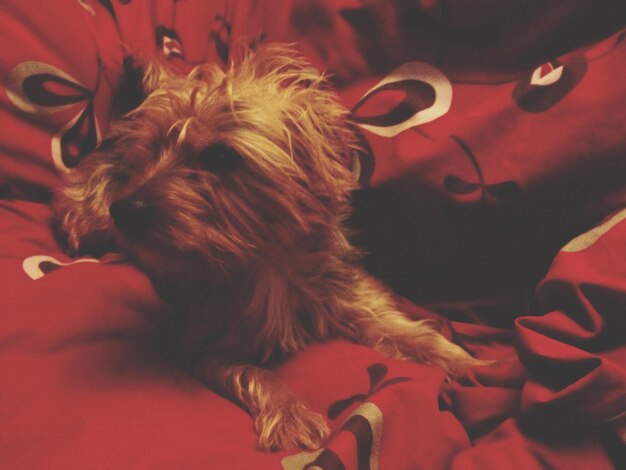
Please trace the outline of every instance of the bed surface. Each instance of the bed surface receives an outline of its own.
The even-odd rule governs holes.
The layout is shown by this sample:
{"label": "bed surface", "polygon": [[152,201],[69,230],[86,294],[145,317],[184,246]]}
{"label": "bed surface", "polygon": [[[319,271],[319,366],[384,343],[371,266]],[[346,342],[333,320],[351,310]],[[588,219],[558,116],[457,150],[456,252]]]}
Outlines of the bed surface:
{"label": "bed surface", "polygon": [[[8,0],[0,8],[0,232],[0,468],[66,468],[372,469],[615,468],[623,464],[626,435],[626,166],[625,11],[620,2],[577,1],[558,6],[531,1],[526,9],[513,2],[472,2],[286,1],[95,1],[21,2]],[[294,42],[316,67],[331,74],[334,86],[360,126],[371,152],[361,162],[362,189],[355,196],[354,224],[360,228],[359,242],[368,250],[367,267],[396,291],[405,310],[414,317],[438,319],[445,333],[478,357],[497,360],[492,366],[476,368],[450,384],[437,368],[387,359],[366,348],[338,341],[312,346],[277,368],[279,376],[326,418],[334,432],[322,450],[264,453],[256,450],[251,420],[243,410],[204,387],[167,357],[168,326],[175,314],[160,301],[146,276],[115,253],[71,259],[62,249],[51,228],[50,197],[63,172],[71,170],[107,132],[125,55],[164,56],[183,72],[204,61],[224,64],[236,42]]]}

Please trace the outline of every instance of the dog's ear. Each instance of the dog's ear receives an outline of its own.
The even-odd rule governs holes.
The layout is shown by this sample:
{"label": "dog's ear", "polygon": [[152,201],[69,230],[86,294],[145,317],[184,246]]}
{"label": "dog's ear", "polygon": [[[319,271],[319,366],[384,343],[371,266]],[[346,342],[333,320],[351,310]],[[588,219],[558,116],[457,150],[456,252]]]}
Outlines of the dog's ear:
{"label": "dog's ear", "polygon": [[180,74],[165,60],[157,58],[152,58],[152,59],[140,61],[140,65],[142,69],[142,80],[141,85],[144,96],[145,97],[157,89],[162,88],[163,83],[168,82],[180,77]]}
{"label": "dog's ear", "polygon": [[244,47],[233,51],[233,66],[239,67],[241,75],[258,76],[273,76],[286,88],[308,88],[313,86],[318,88],[322,87],[330,90],[330,85],[326,80],[324,74],[314,67],[298,50],[294,44],[265,44],[253,49]]}
{"label": "dog's ear", "polygon": [[332,85],[323,74],[310,64],[294,47],[289,45],[267,44],[254,50],[243,49],[243,57],[236,65],[234,72],[248,81],[260,81],[278,88],[281,98],[276,100],[277,106],[282,107],[282,120],[294,160],[311,179],[311,186],[320,198],[335,200],[348,200],[350,192],[366,182],[370,174],[369,146],[350,118],[350,113],[333,89]]}
{"label": "dog's ear", "polygon": [[141,59],[129,56],[124,59],[123,64],[123,75],[115,95],[115,100],[113,108],[114,116],[119,117],[138,107],[152,91],[160,87],[163,82],[169,80],[177,75],[168,63],[160,59]]}

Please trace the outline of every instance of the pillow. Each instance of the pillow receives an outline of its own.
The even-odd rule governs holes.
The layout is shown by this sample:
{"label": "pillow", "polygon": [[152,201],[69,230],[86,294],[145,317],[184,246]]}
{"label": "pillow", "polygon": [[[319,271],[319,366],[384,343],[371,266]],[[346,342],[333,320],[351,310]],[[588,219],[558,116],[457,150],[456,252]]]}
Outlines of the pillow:
{"label": "pillow", "polygon": [[112,95],[121,75],[122,53],[118,33],[112,18],[96,3],[66,1],[34,5],[21,2],[4,2],[0,9],[0,20],[3,26],[0,36],[4,44],[12,44],[0,54],[0,117],[2,124],[0,155],[0,180],[4,194],[20,198],[43,199],[58,182],[59,175],[75,166],[83,155],[92,150],[106,129],[110,118]]}

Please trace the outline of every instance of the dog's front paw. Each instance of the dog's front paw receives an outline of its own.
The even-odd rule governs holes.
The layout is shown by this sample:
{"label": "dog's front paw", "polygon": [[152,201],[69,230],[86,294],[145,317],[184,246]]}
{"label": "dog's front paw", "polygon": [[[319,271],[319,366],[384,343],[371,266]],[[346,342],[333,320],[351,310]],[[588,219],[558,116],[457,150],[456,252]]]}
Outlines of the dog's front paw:
{"label": "dog's front paw", "polygon": [[301,448],[310,450],[319,448],[330,434],[330,430],[324,418],[319,414],[309,409],[306,405],[294,398],[287,403],[277,406],[258,414],[255,419],[255,428],[259,436],[259,449],[267,451],[275,451]]}

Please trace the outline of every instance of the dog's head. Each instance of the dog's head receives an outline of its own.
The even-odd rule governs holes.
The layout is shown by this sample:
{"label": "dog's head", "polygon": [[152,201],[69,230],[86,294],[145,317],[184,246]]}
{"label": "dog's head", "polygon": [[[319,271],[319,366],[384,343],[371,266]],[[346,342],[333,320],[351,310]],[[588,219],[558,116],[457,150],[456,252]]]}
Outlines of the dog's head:
{"label": "dog's head", "polygon": [[187,269],[196,264],[202,269],[224,270],[231,265],[243,265],[258,257],[283,257],[304,244],[323,243],[324,232],[337,230],[347,212],[350,193],[357,185],[352,169],[359,147],[355,131],[349,124],[347,114],[321,76],[285,46],[265,46],[254,52],[247,51],[241,60],[224,72],[216,66],[200,66],[187,77],[179,76],[158,62],[146,64],[143,82],[145,97],[142,103],[115,123],[109,136],[68,177],[68,182],[57,201],[62,228],[68,235],[70,249],[77,250],[90,240],[110,237],[122,251],[134,257],[149,271],[169,270],[179,263]]}

